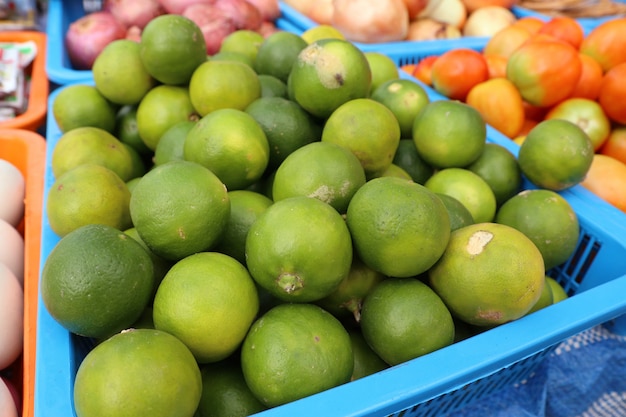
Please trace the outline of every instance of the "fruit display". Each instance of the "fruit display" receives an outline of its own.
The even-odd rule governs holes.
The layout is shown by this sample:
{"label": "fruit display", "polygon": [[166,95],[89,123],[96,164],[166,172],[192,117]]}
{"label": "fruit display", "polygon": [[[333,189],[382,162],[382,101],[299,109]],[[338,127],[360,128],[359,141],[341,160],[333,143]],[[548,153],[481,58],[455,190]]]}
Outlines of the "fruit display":
{"label": "fruit display", "polygon": [[[147,20],[138,39],[117,38],[104,45],[91,64],[93,80],[63,85],[50,96],[48,120],[49,160],[44,214],[47,242],[41,272],[40,320],[71,336],[70,346],[80,358],[70,372],[71,392],[68,398],[77,417],[134,416],[206,416],[216,409],[229,416],[268,412],[364,380],[383,369],[392,371],[516,322],[553,307],[577,292],[568,283],[566,263],[582,261],[577,251],[582,238],[599,232],[583,213],[590,208],[574,190],[592,168],[592,141],[577,124],[540,128],[566,130],[562,145],[583,156],[553,168],[553,155],[528,135],[524,151],[515,156],[474,106],[461,101],[472,94],[460,90],[458,100],[441,100],[437,92],[403,71],[384,53],[365,52],[341,33],[331,38],[314,28],[301,35],[280,30],[264,35],[243,26],[227,34],[211,53],[201,24],[173,9]],[[51,366],[69,366],[45,358],[58,352],[41,350],[40,378],[50,377]],[[449,79],[432,71],[434,83],[449,85]],[[221,391],[237,392],[236,401]],[[44,399],[51,387],[39,387]]]}
{"label": "fruit display", "polygon": [[[557,190],[580,183],[599,196],[624,211],[622,192],[616,192],[618,185],[624,181],[622,165],[626,160],[618,144],[626,120],[623,105],[626,94],[622,82],[626,67],[625,49],[618,40],[626,29],[626,18],[616,18],[603,22],[588,32],[573,18],[558,16],[545,21],[532,17],[523,18],[492,36],[482,49],[457,48],[446,51],[440,55],[426,57],[413,64],[404,65],[404,69],[446,97],[462,101],[478,110],[486,122],[520,145],[519,154],[521,168],[531,181],[539,186]],[[531,168],[525,159],[529,152],[553,160],[560,171],[567,165],[572,167],[578,163],[579,171],[570,181],[564,176],[559,180],[555,177],[566,172],[550,174],[544,170],[528,173]],[[567,127],[572,133],[565,148],[549,150],[545,138],[559,131],[566,135],[559,127]],[[584,143],[580,130],[584,131],[590,142],[590,146]],[[563,122],[569,122],[577,127],[568,126]],[[569,148],[567,155],[562,150]]]}

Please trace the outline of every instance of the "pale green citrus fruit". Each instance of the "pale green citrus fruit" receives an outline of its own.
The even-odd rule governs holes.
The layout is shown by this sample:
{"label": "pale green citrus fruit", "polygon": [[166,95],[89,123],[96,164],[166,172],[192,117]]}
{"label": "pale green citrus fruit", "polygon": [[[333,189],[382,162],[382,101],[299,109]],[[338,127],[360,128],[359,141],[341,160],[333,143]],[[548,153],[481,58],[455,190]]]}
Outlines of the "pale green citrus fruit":
{"label": "pale green citrus fruit", "polygon": [[183,147],[183,153],[185,160],[197,163],[209,169],[224,183],[228,190],[243,189],[253,184],[261,178],[265,171],[269,162],[270,150],[267,138],[262,128],[251,115],[241,110],[224,108],[211,112],[200,119],[187,133]]}
{"label": "pale green citrus fruit", "polygon": [[443,253],[450,235],[450,221],[446,209],[441,200],[432,192],[425,187],[414,182],[394,177],[380,177],[369,181],[356,192],[349,204],[346,216],[346,222],[350,230],[354,245],[360,259],[371,268],[387,276],[394,277],[412,277],[427,271]]}
{"label": "pale green citrus fruit", "polygon": [[333,207],[315,198],[300,196],[279,200],[266,209],[252,225],[249,230],[246,242],[246,256],[248,269],[256,282],[276,297],[285,301],[300,302],[316,301],[330,294],[349,273],[352,260],[352,244],[350,234],[343,218]]}
{"label": "pale green citrus fruit", "polygon": [[546,270],[562,264],[569,259],[576,249],[580,232],[580,227],[577,214],[567,200],[555,191],[544,189],[529,189],[521,192],[512,197],[501,206],[496,215],[495,221],[515,228],[525,234],[529,239],[533,241],[542,254]]}
{"label": "pale green citrus fruit", "polygon": [[193,73],[199,65],[206,61],[207,55],[207,49],[205,39],[201,30],[195,22],[181,15],[175,14],[164,14],[153,19],[145,26],[141,34],[140,49],[140,58],[146,70],[157,80],[163,84],[170,85],[187,85]]}
{"label": "pale green citrus fruit", "polygon": [[476,326],[492,326],[515,320],[523,316],[533,307],[540,297],[545,283],[545,270],[542,256],[534,243],[521,232],[507,225],[486,222],[469,225],[452,232],[449,243],[443,255],[428,272],[430,285],[454,315],[463,321]]}
{"label": "pale green citrus fruit", "polygon": [[153,303],[153,318],[155,328],[169,333],[180,339],[191,351],[199,364],[219,361],[229,356],[239,347],[258,312],[259,301],[254,281],[244,266],[233,258],[227,255],[215,252],[200,252],[186,257],[173,265],[166,274],[158,288]]}
{"label": "pale green citrus fruit", "polygon": [[47,219],[52,230],[61,237],[82,226],[93,224],[101,224],[124,230],[132,225],[129,209],[131,194],[125,183],[119,176],[109,169],[100,165],[92,164],[78,166],[55,179],[47,195],[46,206]]}
{"label": "pale green citrus fruit", "polygon": [[314,394],[350,381],[354,366],[354,360],[350,338],[346,330],[338,320],[320,307],[306,303],[288,304],[279,305],[269,310],[254,323],[244,341],[241,352],[241,361],[244,377],[251,390],[262,403],[269,407],[276,406]]}
{"label": "pale green citrus fruit", "polygon": [[44,304],[51,316],[68,331],[85,337],[105,338],[128,327],[137,320],[150,301],[153,288],[154,279],[152,262],[147,252],[132,238],[116,228],[97,224],[91,224],[79,228],[64,236],[55,246],[46,259],[42,269],[41,282],[41,293]]}
{"label": "pale green citrus fruit", "polygon": [[158,166],[146,173],[136,185],[130,199],[130,214],[134,225],[140,237],[153,252],[169,261],[177,261],[194,253],[209,250],[217,244],[225,228],[230,212],[230,204],[226,188],[219,178],[208,169],[196,163],[185,161],[173,161]]}
{"label": "pale green citrus fruit", "polygon": [[286,157],[276,171],[273,183],[272,192],[273,200],[278,201],[297,196],[304,196],[316,198],[332,206],[341,214],[345,213],[351,198],[354,194],[366,181],[365,173],[361,164],[357,157],[349,150],[341,146],[328,142],[313,142],[296,150]]}
{"label": "pale green citrus fruit", "polygon": [[127,417],[150,416],[155,417],[192,416],[198,406],[201,397],[202,383],[200,370],[192,355],[182,342],[168,333],[151,329],[134,329],[117,334],[91,350],[79,366],[73,386],[73,397],[77,417]]}
{"label": "pale green citrus fruit", "polygon": [[111,102],[122,105],[133,105],[139,103],[145,94],[158,83],[149,73],[144,66],[140,56],[141,45],[137,42],[127,39],[119,39],[107,44],[96,58],[92,67],[93,76],[96,88]]}
{"label": "pale green citrus fruit", "polygon": [[419,154],[426,162],[436,168],[464,167],[475,161],[482,154],[486,139],[486,125],[479,112],[472,107],[459,101],[443,100],[437,100],[429,103],[417,114],[414,120],[412,132],[412,137],[415,143]]}
{"label": "pale green citrus fruit", "polygon": [[454,323],[450,312],[439,296],[427,285],[417,279],[390,278],[381,282],[368,294],[363,303],[360,322],[363,335],[369,346],[388,364],[395,365],[429,353],[449,345],[453,343],[455,330]]}

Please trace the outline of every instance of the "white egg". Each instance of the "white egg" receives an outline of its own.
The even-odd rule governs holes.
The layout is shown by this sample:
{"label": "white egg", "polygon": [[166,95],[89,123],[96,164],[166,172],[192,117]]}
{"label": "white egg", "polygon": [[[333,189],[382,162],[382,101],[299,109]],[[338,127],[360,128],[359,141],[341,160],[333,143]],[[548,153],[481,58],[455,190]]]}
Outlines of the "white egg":
{"label": "white egg", "polygon": [[0,370],[5,369],[15,362],[23,350],[24,320],[24,295],[23,290],[18,281],[14,275],[6,265],[0,263],[0,334],[2,337],[2,343],[0,343]]}
{"label": "white egg", "polygon": [[24,239],[17,229],[5,221],[0,218],[0,262],[7,266],[13,273],[23,288],[24,270],[24,258],[25,244]]}
{"label": "white egg", "polygon": [[20,223],[25,211],[25,181],[24,177],[19,169],[11,163],[4,159],[0,159],[0,218],[6,221],[15,227]]}
{"label": "white egg", "polygon": [[18,412],[15,400],[11,391],[4,379],[0,377],[0,415],[3,417],[18,417]]}

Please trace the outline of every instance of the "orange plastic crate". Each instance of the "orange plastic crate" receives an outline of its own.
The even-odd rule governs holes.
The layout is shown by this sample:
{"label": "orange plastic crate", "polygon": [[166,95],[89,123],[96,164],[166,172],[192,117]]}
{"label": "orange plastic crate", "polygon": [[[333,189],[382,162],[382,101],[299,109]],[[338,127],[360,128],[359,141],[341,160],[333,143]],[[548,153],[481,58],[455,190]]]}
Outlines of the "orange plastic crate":
{"label": "orange plastic crate", "polygon": [[24,258],[24,348],[21,361],[17,361],[15,365],[15,377],[13,381],[20,390],[20,394],[22,398],[22,417],[31,417],[34,413],[34,385],[35,381],[36,335],[37,306],[42,222],[42,212],[46,147],[45,139],[35,132],[24,129],[8,129],[0,128],[0,158],[8,161],[17,167],[25,178],[26,183],[25,202],[25,214],[18,228],[24,239],[25,245]]}
{"label": "orange plastic crate", "polygon": [[37,47],[37,54],[27,71],[31,77],[30,93],[28,99],[27,108],[25,112],[12,119],[0,122],[0,129],[13,128],[35,131],[41,127],[44,123],[46,118],[49,89],[49,83],[45,67],[46,59],[46,34],[35,31],[5,31],[0,33],[0,42],[23,42],[32,41],[36,43]]}

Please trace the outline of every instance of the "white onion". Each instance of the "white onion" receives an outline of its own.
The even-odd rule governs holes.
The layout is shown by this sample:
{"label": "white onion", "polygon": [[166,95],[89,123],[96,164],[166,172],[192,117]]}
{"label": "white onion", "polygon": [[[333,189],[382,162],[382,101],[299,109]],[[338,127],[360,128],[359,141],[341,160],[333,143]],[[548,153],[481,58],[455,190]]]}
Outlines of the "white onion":
{"label": "white onion", "polygon": [[308,15],[311,19],[319,24],[331,24],[334,11],[334,0],[318,0],[312,4],[309,10]]}
{"label": "white onion", "polygon": [[484,37],[491,37],[501,30],[511,25],[516,21],[516,17],[509,9],[498,6],[488,6],[477,9],[469,15],[463,29],[463,36]]}
{"label": "white onion", "polygon": [[457,28],[455,26],[428,18],[418,18],[410,22],[407,38],[407,40],[416,41],[447,39],[456,39],[462,36],[461,31]]}
{"label": "white onion", "polygon": [[428,3],[428,0],[403,0],[406,6],[409,14],[409,19],[413,19],[417,18],[420,13],[425,9]]}
{"label": "white onion", "polygon": [[335,0],[332,23],[348,40],[365,43],[373,43],[399,41],[406,39],[409,23],[408,12],[403,0],[378,0],[373,2],[369,0]]}
{"label": "white onion", "polygon": [[429,5],[420,13],[419,17],[428,17],[437,21],[449,24],[461,29],[465,23],[467,18],[467,10],[464,4],[461,0],[430,0]]}

